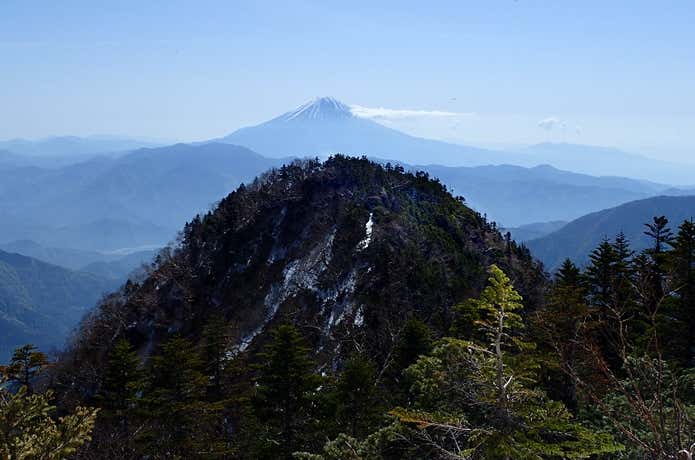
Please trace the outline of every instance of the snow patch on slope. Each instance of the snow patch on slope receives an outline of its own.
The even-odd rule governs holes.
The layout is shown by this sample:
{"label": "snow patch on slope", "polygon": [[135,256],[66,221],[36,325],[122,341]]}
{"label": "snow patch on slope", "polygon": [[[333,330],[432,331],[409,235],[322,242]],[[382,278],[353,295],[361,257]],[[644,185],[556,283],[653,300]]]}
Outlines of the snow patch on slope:
{"label": "snow patch on slope", "polygon": [[368,220],[365,225],[365,238],[358,243],[357,249],[361,251],[367,248],[371,242],[373,230],[373,214],[374,213],[370,212]]}

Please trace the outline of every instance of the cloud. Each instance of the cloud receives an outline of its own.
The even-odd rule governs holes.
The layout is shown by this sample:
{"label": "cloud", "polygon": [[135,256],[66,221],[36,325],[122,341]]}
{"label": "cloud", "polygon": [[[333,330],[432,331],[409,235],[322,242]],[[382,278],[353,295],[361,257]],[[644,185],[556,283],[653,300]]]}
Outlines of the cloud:
{"label": "cloud", "polygon": [[558,128],[563,128],[566,126],[564,122],[555,117],[550,117],[542,120],[537,123],[538,127],[547,131],[551,131]]}
{"label": "cloud", "polygon": [[438,119],[445,118],[453,118],[468,117],[476,115],[472,113],[450,112],[449,111],[425,110],[393,109],[380,107],[376,108],[365,107],[357,105],[353,105],[350,107],[353,114],[358,117],[365,118],[385,120],[398,120],[418,118],[434,118]]}

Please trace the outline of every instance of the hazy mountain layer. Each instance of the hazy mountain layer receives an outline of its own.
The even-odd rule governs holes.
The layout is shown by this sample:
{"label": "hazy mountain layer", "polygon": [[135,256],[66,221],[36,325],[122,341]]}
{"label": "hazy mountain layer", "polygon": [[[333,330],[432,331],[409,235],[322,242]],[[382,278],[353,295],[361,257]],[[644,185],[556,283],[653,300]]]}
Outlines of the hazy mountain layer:
{"label": "hazy mountain layer", "polygon": [[0,251],[0,362],[4,362],[15,347],[31,342],[46,350],[62,346],[69,333],[79,320],[96,302],[105,293],[115,288],[119,283],[93,275],[69,270],[20,255]]}
{"label": "hazy mountain layer", "polygon": [[413,164],[436,164],[450,166],[471,166],[508,164],[529,167],[547,164],[560,169],[601,176],[617,176],[638,178],[680,185],[692,184],[695,173],[695,165],[676,164],[657,160],[611,148],[563,143],[545,143],[514,151],[497,151],[415,137],[390,128],[368,119],[358,117],[348,105],[329,97],[324,97],[309,102],[300,107],[261,124],[240,129],[218,140],[245,146],[266,156],[275,157],[291,155],[301,157],[323,156],[335,153],[383,158]]}
{"label": "hazy mountain layer", "polygon": [[[692,185],[695,181],[695,164],[678,164],[646,157],[613,148],[565,143],[544,143],[531,146],[521,151],[524,157],[528,158],[535,164],[550,164],[560,169],[595,175],[610,175],[636,178],[680,185]],[[521,161],[521,165],[529,165]]]}
{"label": "hazy mountain layer", "polygon": [[638,199],[653,196],[666,186],[624,178],[604,177],[596,177],[561,171],[546,165],[532,168],[525,168],[516,166],[500,165],[469,168],[449,168],[437,166],[427,166],[423,168],[439,179],[455,193],[465,197],[470,206],[488,215],[488,217],[504,226],[515,226],[538,222],[560,220],[568,221],[588,213]]}
{"label": "hazy mountain layer", "polygon": [[94,274],[106,278],[111,278],[124,281],[128,274],[142,265],[151,261],[157,250],[154,248],[125,254],[117,253],[104,253],[68,248],[45,247],[33,241],[27,240],[20,240],[0,245],[0,250],[19,254],[66,268]]}
{"label": "hazy mountain layer", "polygon": [[540,238],[558,230],[568,223],[565,221],[552,221],[548,222],[541,222],[524,225],[518,227],[504,228],[503,232],[507,231],[511,233],[512,237],[515,241],[524,243],[530,240]]}
{"label": "hazy mountain layer", "polygon": [[144,246],[161,246],[175,237],[177,229],[195,213],[207,210],[230,190],[270,167],[279,164],[280,160],[266,159],[242,147],[222,144],[210,144],[198,146],[180,144],[163,148],[142,149],[116,159],[102,158],[53,170],[34,168],[20,168],[0,170],[0,218],[6,223],[0,230],[0,242],[29,239],[51,247],[71,247],[80,249],[101,251]]}
{"label": "hazy mountain layer", "polygon": [[526,243],[533,254],[545,264],[548,269],[556,269],[566,257],[580,264],[586,263],[589,253],[605,238],[614,238],[620,231],[626,235],[635,250],[645,249],[650,241],[644,233],[644,224],[652,221],[652,217],[664,215],[670,220],[672,230],[676,230],[682,221],[695,218],[695,196],[674,197],[670,196],[659,196],[652,198],[630,202],[613,208],[589,214],[570,222],[557,231],[546,236]]}

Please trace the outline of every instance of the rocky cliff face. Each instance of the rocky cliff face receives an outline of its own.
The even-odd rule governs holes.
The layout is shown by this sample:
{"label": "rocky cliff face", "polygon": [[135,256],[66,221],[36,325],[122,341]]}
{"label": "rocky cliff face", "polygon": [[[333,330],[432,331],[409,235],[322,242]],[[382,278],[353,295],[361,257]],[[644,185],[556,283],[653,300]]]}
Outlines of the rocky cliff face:
{"label": "rocky cliff face", "polygon": [[131,282],[98,307],[85,321],[65,359],[93,363],[96,368],[117,337],[127,335],[145,358],[153,351],[156,344],[172,334],[181,334],[196,340],[209,316],[221,314],[234,325],[235,343],[229,354],[247,353],[260,347],[272,326],[285,321],[298,325],[311,342],[326,370],[338,365],[345,347],[367,349],[376,360],[385,360],[406,318],[416,316],[430,325],[436,333],[444,334],[450,325],[453,305],[479,293],[485,282],[489,264],[496,263],[509,274],[526,299],[527,308],[534,308],[544,277],[526,250],[504,240],[495,227],[451,195],[440,183],[422,174],[412,175],[398,168],[383,167],[367,160],[337,156],[324,162],[314,161],[299,162],[272,171],[228,195],[212,213],[194,218],[184,229],[179,246],[161,254],[147,277],[139,282]]}

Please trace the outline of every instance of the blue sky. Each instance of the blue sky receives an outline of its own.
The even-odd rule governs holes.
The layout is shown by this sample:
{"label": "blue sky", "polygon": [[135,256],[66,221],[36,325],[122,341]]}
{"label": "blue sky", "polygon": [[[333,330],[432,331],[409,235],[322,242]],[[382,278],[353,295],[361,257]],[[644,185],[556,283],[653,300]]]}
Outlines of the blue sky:
{"label": "blue sky", "polygon": [[[379,121],[411,133],[479,145],[508,146],[551,140],[615,146],[662,158],[686,160],[695,153],[695,3],[688,1],[557,1],[494,0],[474,2],[359,2],[305,1],[293,2],[171,1],[127,1],[111,2],[3,0],[0,4],[0,139],[67,134],[116,134],[176,140],[213,138],[284,112],[316,96],[331,95],[347,103],[372,108],[423,110],[419,115],[384,117]],[[425,111],[450,112],[446,117]]]}

